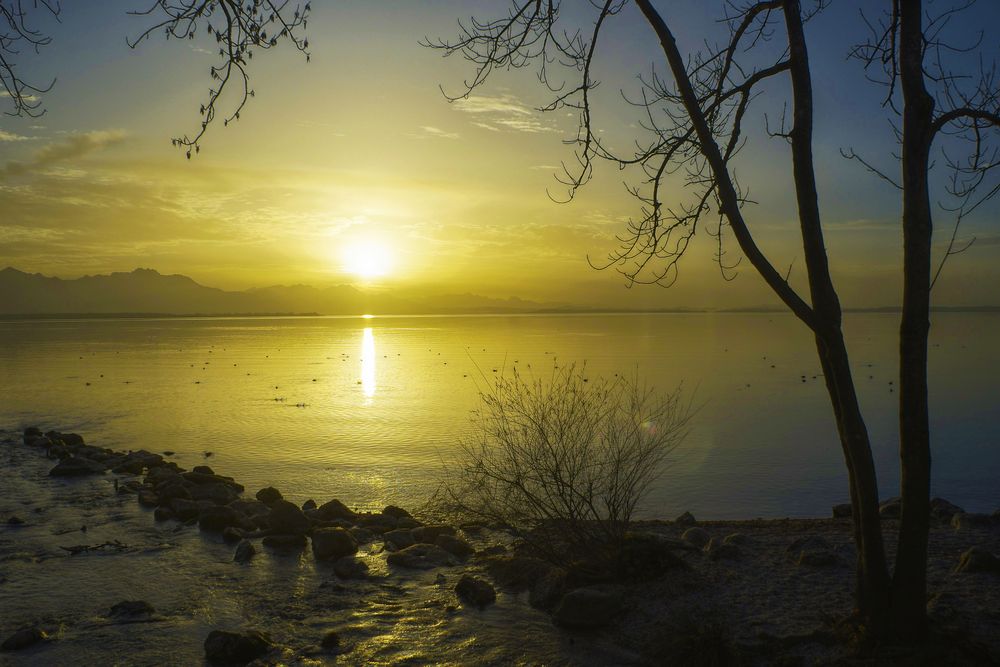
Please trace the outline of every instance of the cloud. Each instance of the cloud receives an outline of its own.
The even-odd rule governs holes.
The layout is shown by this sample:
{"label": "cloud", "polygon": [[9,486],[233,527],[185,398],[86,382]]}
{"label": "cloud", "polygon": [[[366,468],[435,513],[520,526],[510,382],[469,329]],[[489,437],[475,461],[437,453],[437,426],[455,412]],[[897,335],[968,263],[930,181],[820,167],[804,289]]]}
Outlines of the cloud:
{"label": "cloud", "polygon": [[420,129],[428,135],[439,138],[452,139],[459,139],[460,135],[453,132],[449,132],[433,126],[420,126]]}
{"label": "cloud", "polygon": [[501,128],[528,133],[540,133],[557,131],[550,124],[541,120],[540,112],[526,105],[513,95],[506,94],[497,96],[473,96],[455,101],[455,106],[459,111],[476,116],[479,120],[472,122],[476,126],[492,131],[497,131]]}
{"label": "cloud", "polygon": [[101,130],[70,135],[59,141],[48,144],[37,150],[30,160],[26,162],[9,161],[4,167],[0,168],[0,178],[7,176],[14,176],[32,172],[58,163],[72,160],[117,144],[125,140],[127,133],[122,130]]}
{"label": "cloud", "polygon": [[28,141],[34,138],[15,134],[6,131],[0,128],[0,142],[13,142]]}

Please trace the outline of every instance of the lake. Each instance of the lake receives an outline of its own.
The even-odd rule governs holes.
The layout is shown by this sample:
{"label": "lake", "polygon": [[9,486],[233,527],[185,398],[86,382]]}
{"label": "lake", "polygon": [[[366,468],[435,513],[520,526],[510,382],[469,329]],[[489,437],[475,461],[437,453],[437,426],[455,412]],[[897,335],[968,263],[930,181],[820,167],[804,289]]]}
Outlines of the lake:
{"label": "lake", "polygon": [[[79,432],[93,445],[175,452],[173,459],[186,468],[203,463],[246,484],[249,492],[273,484],[292,500],[339,498],[351,505],[371,507],[392,503],[413,507],[435,489],[440,472],[470,428],[470,411],[477,406],[479,389],[516,366],[523,374],[545,377],[555,364],[585,363],[588,377],[634,373],[664,391],[682,385],[699,407],[689,436],[674,453],[642,510],[644,516],[671,518],[686,510],[706,519],[829,515],[831,505],[847,500],[846,475],[828,400],[809,332],[790,315],[782,313],[581,314],[577,315],[36,320],[0,322],[0,429],[14,429],[29,425]],[[930,361],[934,492],[972,511],[992,511],[1000,505],[1000,313],[935,313]],[[874,447],[882,497],[898,491],[895,340],[898,313],[847,314],[845,325],[857,382]]]}

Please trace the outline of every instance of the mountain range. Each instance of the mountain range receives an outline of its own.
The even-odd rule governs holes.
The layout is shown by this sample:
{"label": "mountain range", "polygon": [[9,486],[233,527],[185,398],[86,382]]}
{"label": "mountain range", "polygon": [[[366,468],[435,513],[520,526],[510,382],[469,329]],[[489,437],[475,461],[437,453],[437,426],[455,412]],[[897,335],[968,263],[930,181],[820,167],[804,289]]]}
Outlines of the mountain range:
{"label": "mountain range", "polygon": [[59,314],[96,315],[124,314],[203,315],[239,314],[300,314],[353,315],[365,313],[396,314],[529,312],[560,307],[515,298],[498,299],[471,294],[445,295],[417,299],[399,297],[391,294],[365,291],[346,285],[319,288],[305,285],[275,286],[237,291],[228,291],[202,285],[184,275],[164,275],[153,269],[139,268],[132,271],[65,279],[28,273],[9,267],[0,271],[0,315],[28,315],[39,316]]}

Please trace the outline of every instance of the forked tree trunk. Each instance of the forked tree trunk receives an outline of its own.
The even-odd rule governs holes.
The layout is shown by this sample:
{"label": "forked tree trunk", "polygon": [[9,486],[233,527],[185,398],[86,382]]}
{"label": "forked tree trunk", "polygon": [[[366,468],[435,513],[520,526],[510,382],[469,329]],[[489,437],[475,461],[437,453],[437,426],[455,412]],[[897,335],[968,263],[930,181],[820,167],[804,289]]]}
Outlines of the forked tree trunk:
{"label": "forked tree trunk", "polygon": [[933,126],[934,101],[926,89],[923,68],[922,0],[899,0],[899,72],[904,101],[902,153],[904,266],[903,275],[903,304],[900,331],[900,400],[899,411],[901,478],[901,512],[898,550],[892,584],[890,621],[892,634],[901,639],[919,637],[926,629],[926,574],[929,524],[930,456],[927,381],[927,351],[929,327],[932,221],[928,184],[929,155],[934,133]]}

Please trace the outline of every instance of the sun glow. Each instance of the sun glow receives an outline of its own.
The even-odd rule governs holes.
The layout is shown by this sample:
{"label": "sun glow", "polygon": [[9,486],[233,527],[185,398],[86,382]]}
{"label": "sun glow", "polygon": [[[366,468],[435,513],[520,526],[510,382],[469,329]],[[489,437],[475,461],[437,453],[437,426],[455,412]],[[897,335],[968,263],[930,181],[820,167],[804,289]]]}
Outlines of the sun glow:
{"label": "sun glow", "polygon": [[382,277],[388,274],[393,269],[393,255],[386,245],[374,241],[366,240],[348,244],[341,251],[342,266],[345,271],[366,280]]}

